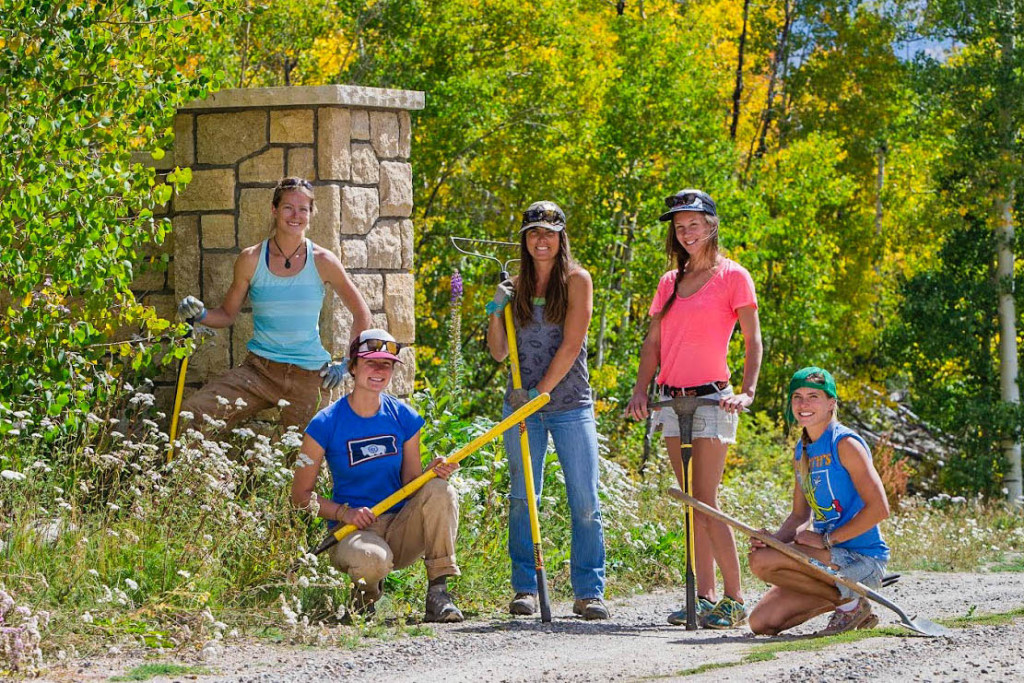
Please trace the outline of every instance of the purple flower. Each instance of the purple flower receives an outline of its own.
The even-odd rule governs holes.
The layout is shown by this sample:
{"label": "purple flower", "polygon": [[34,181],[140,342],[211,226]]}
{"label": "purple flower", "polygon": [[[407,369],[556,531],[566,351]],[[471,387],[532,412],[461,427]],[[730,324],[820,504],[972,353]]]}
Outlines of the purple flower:
{"label": "purple flower", "polygon": [[457,270],[453,272],[451,279],[451,299],[454,304],[463,294],[463,283],[460,272]]}

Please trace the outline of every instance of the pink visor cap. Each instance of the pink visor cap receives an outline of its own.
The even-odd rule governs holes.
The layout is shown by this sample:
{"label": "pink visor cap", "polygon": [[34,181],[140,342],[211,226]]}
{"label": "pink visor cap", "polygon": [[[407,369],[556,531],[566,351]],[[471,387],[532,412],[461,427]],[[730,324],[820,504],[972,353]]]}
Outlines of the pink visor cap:
{"label": "pink visor cap", "polygon": [[382,329],[376,328],[363,331],[352,343],[350,347],[350,357],[356,357],[370,359],[384,359],[401,362],[398,355],[402,347],[391,334]]}

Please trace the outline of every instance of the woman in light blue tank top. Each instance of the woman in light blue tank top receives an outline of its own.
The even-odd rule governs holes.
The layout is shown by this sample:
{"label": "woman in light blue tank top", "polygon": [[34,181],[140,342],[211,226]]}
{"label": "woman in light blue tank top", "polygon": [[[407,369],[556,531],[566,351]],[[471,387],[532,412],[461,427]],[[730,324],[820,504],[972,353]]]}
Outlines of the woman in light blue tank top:
{"label": "woman in light blue tank top", "polygon": [[253,313],[253,335],[247,346],[249,353],[242,364],[216,378],[187,400],[182,410],[192,413],[199,427],[227,428],[267,408],[281,404],[281,425],[304,428],[317,410],[330,403],[331,391],[340,386],[345,370],[344,362],[333,364],[320,339],[319,320],[327,283],[331,286],[354,317],[350,333],[352,339],[370,325],[371,313],[336,255],[305,237],[315,209],[312,183],[300,178],[285,178],[276,185],[271,205],[272,231],[269,239],[242,250],[235,262],[233,281],[220,307],[209,309],[195,296],[186,296],[178,306],[179,316],[213,328],[231,327],[248,296]]}
{"label": "woman in light blue tank top", "polygon": [[[831,373],[815,366],[797,371],[790,382],[788,420],[804,428],[794,456],[795,480],[792,512],[774,536],[782,542],[791,543],[802,552],[840,571],[845,577],[878,589],[890,554],[877,525],[890,515],[885,490],[875,469],[866,443],[860,436],[837,421],[837,389]],[[860,598],[846,586],[827,582],[810,573],[803,564],[751,538],[750,569],[772,586],[748,617],[753,633],[774,635],[826,612],[834,613],[821,635],[874,626],[878,621],[866,598]]]}
{"label": "woman in light blue tank top", "polygon": [[[589,274],[572,259],[562,210],[552,202],[536,202],[524,212],[520,232],[521,271],[516,280],[501,282],[494,302],[488,304],[488,347],[494,359],[501,362],[510,352],[504,324],[504,306],[512,306],[523,389],[506,389],[505,416],[539,393],[550,393],[551,399],[547,407],[526,420],[535,492],[539,504],[548,439],[552,439],[564,476],[572,527],[570,576],[575,599],[573,611],[585,619],[605,619],[610,616],[603,600],[605,577],[605,551],[598,488],[599,463],[597,434],[586,360],[586,335],[592,312],[593,285]],[[519,435],[510,429],[503,437],[511,475],[509,549],[512,565],[512,585],[515,595],[509,606],[511,614],[528,615],[537,610],[537,585]]]}

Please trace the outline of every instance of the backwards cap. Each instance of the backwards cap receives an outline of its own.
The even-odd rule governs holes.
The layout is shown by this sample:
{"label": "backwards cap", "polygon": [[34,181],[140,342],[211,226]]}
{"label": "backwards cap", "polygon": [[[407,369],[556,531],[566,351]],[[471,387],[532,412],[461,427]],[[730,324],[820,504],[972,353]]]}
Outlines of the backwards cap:
{"label": "backwards cap", "polygon": [[[793,376],[790,382],[786,410],[786,420],[791,424],[796,424],[796,419],[792,409],[792,396],[798,388],[808,388],[822,390],[831,398],[838,399],[836,383],[831,373],[825,369],[815,366],[810,366],[798,370]],[[820,381],[809,379],[813,375],[819,375],[824,379]]]}

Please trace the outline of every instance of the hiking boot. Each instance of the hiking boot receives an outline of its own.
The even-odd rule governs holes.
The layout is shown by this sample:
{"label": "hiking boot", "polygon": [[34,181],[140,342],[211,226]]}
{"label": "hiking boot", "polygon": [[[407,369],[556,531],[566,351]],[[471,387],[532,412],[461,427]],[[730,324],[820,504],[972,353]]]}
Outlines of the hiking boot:
{"label": "hiking boot", "polygon": [[454,623],[464,621],[464,616],[453,602],[447,590],[428,590],[426,598],[424,622],[441,623]]}
{"label": "hiking boot", "polygon": [[538,601],[537,594],[526,592],[517,592],[514,598],[509,605],[509,611],[512,615],[523,616],[529,616],[534,614],[538,608]]}
{"label": "hiking boot", "polygon": [[861,598],[854,609],[847,611],[838,610],[834,611],[826,627],[814,635],[821,636],[833,635],[851,630],[874,627],[878,622],[877,616],[872,613],[870,604],[868,600]]}
{"label": "hiking boot", "polygon": [[747,613],[744,604],[726,596],[720,600],[706,616],[703,624],[705,628],[716,629],[728,629],[737,628],[746,623]]}
{"label": "hiking boot", "polygon": [[582,617],[586,620],[608,619],[610,614],[602,599],[597,597],[593,598],[584,598],[575,600],[573,606],[573,613]]}
{"label": "hiking boot", "polygon": [[[698,626],[706,628],[705,619],[710,613],[716,605],[706,598],[702,597],[698,597],[696,609],[696,621]],[[685,603],[680,610],[671,613],[667,619],[668,623],[672,625],[686,625],[687,613]]]}

